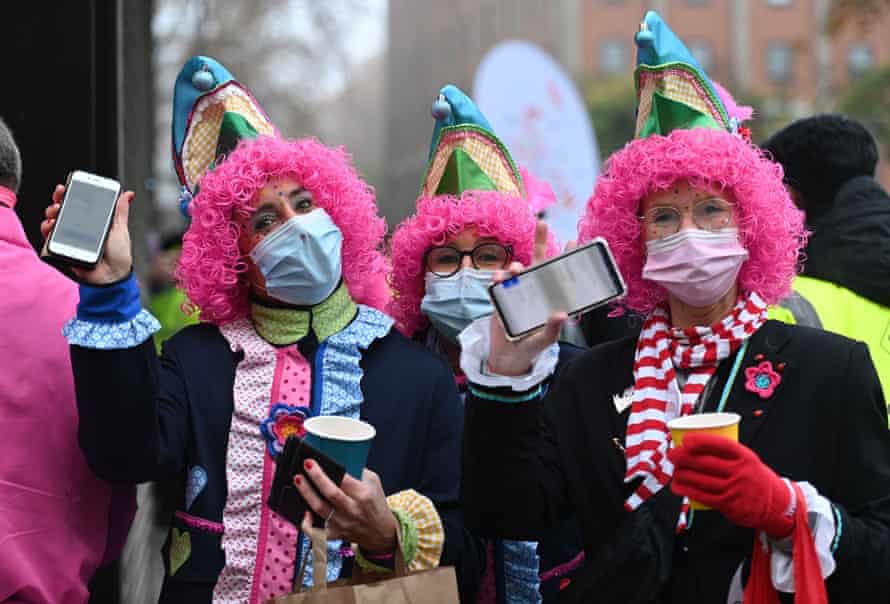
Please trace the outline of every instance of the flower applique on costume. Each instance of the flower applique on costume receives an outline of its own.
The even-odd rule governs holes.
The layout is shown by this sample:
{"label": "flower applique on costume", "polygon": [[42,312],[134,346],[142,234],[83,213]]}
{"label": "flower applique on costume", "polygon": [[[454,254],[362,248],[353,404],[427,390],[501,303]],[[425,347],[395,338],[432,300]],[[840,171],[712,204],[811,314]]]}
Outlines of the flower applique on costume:
{"label": "flower applique on costume", "polygon": [[311,410],[307,407],[301,407],[293,406],[282,403],[276,403],[271,407],[268,418],[261,423],[260,428],[261,433],[266,441],[269,454],[274,460],[281,453],[288,438],[294,436],[301,437],[305,435],[304,421],[311,416]]}

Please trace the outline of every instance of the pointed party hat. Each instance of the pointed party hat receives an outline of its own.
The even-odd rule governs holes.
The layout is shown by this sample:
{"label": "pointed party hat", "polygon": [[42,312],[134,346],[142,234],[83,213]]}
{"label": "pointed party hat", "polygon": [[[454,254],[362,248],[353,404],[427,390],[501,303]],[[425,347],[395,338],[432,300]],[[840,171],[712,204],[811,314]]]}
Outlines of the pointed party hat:
{"label": "pointed party hat", "polygon": [[196,56],[186,62],[176,79],[174,91],[172,133],[172,147],[174,164],[185,195],[195,194],[201,178],[207,170],[213,167],[219,157],[232,151],[241,139],[255,137],[259,134],[278,136],[278,131],[262,108],[247,88],[235,80],[233,75],[220,63],[210,57]]}
{"label": "pointed party hat", "polygon": [[520,172],[505,146],[495,135],[489,123],[470,98],[454,85],[447,85],[441,89],[437,100],[433,103],[432,112],[435,122],[428,163],[422,182],[421,195],[430,196],[445,194],[459,195],[468,190],[493,190],[521,197],[526,196]]}
{"label": "pointed party hat", "polygon": [[635,36],[637,48],[637,66],[635,72],[635,80],[638,102],[635,138],[644,138],[653,134],[665,135],[676,129],[688,129],[699,127],[722,129],[735,133],[738,128],[738,122],[730,117],[714,85],[686,47],[655,11],[648,11]]}

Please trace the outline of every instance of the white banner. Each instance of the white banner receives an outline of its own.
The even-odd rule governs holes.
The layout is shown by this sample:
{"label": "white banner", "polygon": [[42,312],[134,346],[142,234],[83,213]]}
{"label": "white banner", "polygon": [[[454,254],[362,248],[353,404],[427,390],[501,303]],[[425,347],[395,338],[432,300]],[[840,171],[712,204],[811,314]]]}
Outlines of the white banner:
{"label": "white banner", "polygon": [[599,172],[600,158],[594,133],[585,104],[575,85],[556,61],[538,47],[523,41],[507,41],[494,46],[481,61],[474,82],[473,97],[478,107],[490,122],[495,132],[508,148],[516,162],[534,175],[550,184],[559,202],[545,210],[545,220],[563,245],[569,240],[577,238],[577,223],[582,214]]}

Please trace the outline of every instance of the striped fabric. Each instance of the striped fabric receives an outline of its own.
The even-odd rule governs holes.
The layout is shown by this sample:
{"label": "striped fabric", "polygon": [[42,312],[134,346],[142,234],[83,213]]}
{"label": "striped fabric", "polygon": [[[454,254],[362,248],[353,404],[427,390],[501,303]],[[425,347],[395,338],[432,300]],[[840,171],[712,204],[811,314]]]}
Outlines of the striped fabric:
{"label": "striped fabric", "polygon": [[[698,399],[720,362],[733,354],[766,320],[766,305],[755,292],[741,297],[731,312],[720,322],[710,327],[672,328],[666,307],[658,307],[648,318],[640,335],[635,356],[633,400],[625,440],[627,467],[625,483],[643,477],[642,484],[625,500],[625,508],[631,512],[667,484],[672,476],[673,466],[667,458],[669,440],[667,421],[692,413]],[[674,369],[689,370],[686,382],[681,390]],[[685,527],[686,502],[679,526]]]}
{"label": "striped fabric", "polygon": [[409,569],[413,572],[430,569],[438,567],[441,556],[445,538],[444,529],[440,516],[431,500],[413,489],[408,489],[388,496],[387,501],[390,508],[402,510],[410,516],[416,526],[418,539],[416,553],[413,559],[408,563]]}

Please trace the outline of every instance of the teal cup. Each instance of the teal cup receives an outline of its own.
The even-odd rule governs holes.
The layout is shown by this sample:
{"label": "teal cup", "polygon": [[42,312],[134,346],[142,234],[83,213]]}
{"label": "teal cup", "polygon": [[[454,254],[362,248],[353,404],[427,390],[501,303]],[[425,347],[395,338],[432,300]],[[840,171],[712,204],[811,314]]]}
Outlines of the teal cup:
{"label": "teal cup", "polygon": [[304,441],[344,466],[346,472],[355,478],[361,480],[362,471],[365,466],[371,445],[376,433],[375,427],[363,421],[346,417],[330,416],[318,416],[307,419],[303,425],[305,429]]}

